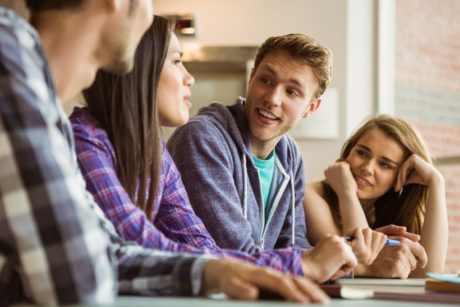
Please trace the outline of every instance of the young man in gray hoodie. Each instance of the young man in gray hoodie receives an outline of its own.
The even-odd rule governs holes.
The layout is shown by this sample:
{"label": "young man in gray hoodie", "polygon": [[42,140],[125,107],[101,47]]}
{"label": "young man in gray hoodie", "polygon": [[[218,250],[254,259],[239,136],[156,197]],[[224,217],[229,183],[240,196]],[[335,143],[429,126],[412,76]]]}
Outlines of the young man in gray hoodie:
{"label": "young man in gray hoodie", "polygon": [[302,119],[312,114],[320,105],[321,97],[331,80],[331,52],[311,38],[296,33],[267,39],[259,50],[251,74],[246,98],[239,98],[229,107],[216,103],[204,108],[184,126],[178,129],[169,140],[168,147],[180,172],[194,209],[216,241],[221,247],[253,252],[266,249],[293,247],[309,248],[309,244],[306,238],[306,227],[302,202],[305,184],[303,163],[297,144],[286,133]]}
{"label": "young man in gray hoodie", "polygon": [[[308,248],[309,244],[306,238],[306,227],[302,202],[304,193],[304,170],[301,156],[295,141],[286,133],[302,119],[309,116],[320,106],[321,97],[331,80],[331,55],[328,49],[320,45],[314,39],[298,34],[290,34],[282,36],[268,38],[259,49],[250,78],[246,98],[238,98],[231,107],[216,103],[201,109],[197,115],[173,134],[168,143],[168,148],[180,172],[192,205],[219,246],[226,248],[236,249],[251,253],[266,249],[293,247]],[[395,268],[406,268],[414,257],[426,263],[426,254],[419,246],[402,242],[404,253],[386,249],[379,253],[374,264],[369,266],[359,265],[356,272],[363,276],[388,277],[386,273],[378,269],[384,262],[391,262]],[[330,259],[341,252],[339,245],[332,244],[338,237],[332,236],[303,253],[303,268],[305,276],[316,276],[314,270],[328,267],[339,259]],[[407,236],[404,231],[395,230],[392,224],[379,231],[388,235]],[[392,270],[392,277],[405,277],[403,269]]]}

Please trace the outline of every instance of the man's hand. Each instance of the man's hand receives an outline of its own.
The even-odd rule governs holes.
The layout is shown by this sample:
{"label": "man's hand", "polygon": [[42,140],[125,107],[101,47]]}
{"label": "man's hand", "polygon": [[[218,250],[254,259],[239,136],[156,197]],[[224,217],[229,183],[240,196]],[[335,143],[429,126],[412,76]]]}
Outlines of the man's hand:
{"label": "man's hand", "polygon": [[316,246],[304,252],[303,259],[303,265],[304,275],[311,278],[317,282],[322,283],[332,278],[338,278],[347,274],[357,265],[357,260],[350,246],[346,244],[344,239],[336,235],[332,236],[328,236],[320,240],[316,245]]}
{"label": "man's hand", "polygon": [[220,259],[216,260],[211,260],[206,264],[203,274],[202,294],[206,294],[212,291],[223,291],[230,299],[247,300],[254,300],[258,298],[261,290],[267,290],[278,294],[289,301],[299,302],[304,303],[308,302],[321,303],[327,303],[329,298],[318,285],[306,278],[297,277],[285,275],[279,272],[231,259]]}

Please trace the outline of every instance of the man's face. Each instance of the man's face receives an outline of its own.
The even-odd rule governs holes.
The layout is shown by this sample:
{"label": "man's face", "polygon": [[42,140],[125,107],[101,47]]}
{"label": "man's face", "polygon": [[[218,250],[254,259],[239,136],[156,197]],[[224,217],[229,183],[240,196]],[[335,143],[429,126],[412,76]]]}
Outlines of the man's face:
{"label": "man's face", "polygon": [[299,62],[283,51],[272,51],[262,60],[256,70],[252,72],[247,94],[245,109],[251,133],[251,144],[253,148],[253,152],[256,156],[260,153],[269,153],[275,146],[284,134],[294,127],[302,118],[307,116],[316,110],[320,103],[320,99],[312,99],[318,87],[318,83],[311,68],[307,65]]}
{"label": "man's face", "polygon": [[115,73],[124,73],[128,72],[132,69],[135,52],[138,44],[143,35],[153,21],[153,17],[154,13],[152,0],[124,0],[111,27],[107,32],[106,39],[102,44],[101,48],[105,48],[107,61],[103,69]]}

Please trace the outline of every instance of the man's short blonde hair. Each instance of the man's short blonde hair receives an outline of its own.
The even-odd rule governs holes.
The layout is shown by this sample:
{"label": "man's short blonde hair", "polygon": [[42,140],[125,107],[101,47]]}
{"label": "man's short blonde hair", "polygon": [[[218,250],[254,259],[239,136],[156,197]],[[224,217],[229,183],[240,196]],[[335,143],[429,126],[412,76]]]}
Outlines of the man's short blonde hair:
{"label": "man's short blonde hair", "polygon": [[307,65],[311,68],[318,82],[318,88],[313,98],[314,99],[321,96],[329,85],[332,77],[332,54],[329,49],[321,45],[315,40],[312,38],[302,34],[288,34],[286,35],[270,37],[260,47],[256,56],[254,70],[256,70],[264,58],[270,53],[276,51],[283,51],[288,53],[294,60]]}

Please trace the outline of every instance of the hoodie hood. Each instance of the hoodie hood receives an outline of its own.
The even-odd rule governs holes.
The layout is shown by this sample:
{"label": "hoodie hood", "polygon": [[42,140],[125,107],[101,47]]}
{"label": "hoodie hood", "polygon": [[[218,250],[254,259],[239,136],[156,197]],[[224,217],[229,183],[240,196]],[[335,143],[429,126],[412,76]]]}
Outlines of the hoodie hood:
{"label": "hoodie hood", "polygon": [[230,134],[233,140],[240,151],[250,156],[252,155],[251,150],[249,128],[245,113],[244,106],[246,99],[243,97],[238,97],[233,105],[227,106],[217,102],[215,102],[208,106],[204,107],[199,110],[198,115],[190,120],[191,122],[195,120],[199,121],[201,116],[207,117],[207,119],[213,122],[213,124]]}

